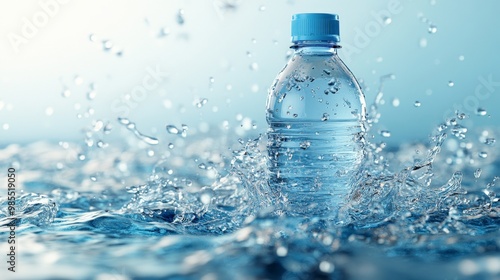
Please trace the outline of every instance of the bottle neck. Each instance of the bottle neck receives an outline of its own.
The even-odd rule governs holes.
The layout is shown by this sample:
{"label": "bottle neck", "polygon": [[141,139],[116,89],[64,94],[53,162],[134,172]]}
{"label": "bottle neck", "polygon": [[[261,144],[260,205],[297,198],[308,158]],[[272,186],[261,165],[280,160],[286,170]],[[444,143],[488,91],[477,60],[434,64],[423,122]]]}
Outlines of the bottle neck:
{"label": "bottle neck", "polygon": [[296,53],[308,54],[317,55],[337,55],[337,49],[341,47],[338,42],[328,41],[296,41],[298,42],[293,42],[293,44],[290,48],[294,49]]}

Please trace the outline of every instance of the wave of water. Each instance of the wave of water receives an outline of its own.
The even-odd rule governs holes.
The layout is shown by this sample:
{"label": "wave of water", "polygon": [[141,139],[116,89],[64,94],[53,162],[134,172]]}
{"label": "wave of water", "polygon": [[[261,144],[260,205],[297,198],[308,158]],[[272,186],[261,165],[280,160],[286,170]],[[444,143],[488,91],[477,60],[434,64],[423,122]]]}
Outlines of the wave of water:
{"label": "wave of water", "polygon": [[[19,248],[19,273],[13,276],[18,279],[52,279],[56,278],[103,279],[158,279],[166,277],[173,279],[367,279],[431,279],[498,276],[500,272],[500,213],[499,190],[500,158],[494,142],[497,128],[467,128],[462,124],[467,116],[457,111],[457,116],[438,127],[428,143],[412,143],[389,148],[383,142],[366,144],[367,159],[356,178],[356,183],[336,221],[327,221],[312,217],[300,219],[281,217],[274,207],[277,203],[267,184],[266,151],[263,136],[235,140],[237,136],[211,129],[209,133],[188,135],[178,130],[179,141],[174,144],[162,143],[135,130],[128,120],[120,119],[120,123],[133,132],[125,143],[105,143],[97,139],[97,133],[104,133],[105,127],[87,131],[85,144],[61,142],[56,144],[38,142],[28,145],[9,145],[1,150],[0,166],[5,170],[9,167],[16,167],[23,192],[18,194],[16,223]],[[3,194],[0,198],[0,234],[4,240],[8,233],[7,199]],[[371,116],[378,116],[376,102],[371,109]],[[371,118],[370,125],[376,125],[378,118]]]}

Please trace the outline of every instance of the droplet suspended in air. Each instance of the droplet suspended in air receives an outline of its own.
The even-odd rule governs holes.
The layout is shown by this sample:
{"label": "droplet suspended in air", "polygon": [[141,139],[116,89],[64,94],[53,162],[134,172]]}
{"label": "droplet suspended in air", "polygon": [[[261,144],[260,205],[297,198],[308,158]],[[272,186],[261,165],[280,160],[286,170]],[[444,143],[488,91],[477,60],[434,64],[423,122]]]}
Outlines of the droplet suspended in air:
{"label": "droplet suspended in air", "polygon": [[437,27],[435,25],[431,24],[430,26],[429,24],[428,32],[431,34],[433,34],[437,32]]}
{"label": "droplet suspended in air", "polygon": [[386,130],[381,130],[379,133],[381,136],[387,138],[391,136],[391,135],[390,131]]}
{"label": "droplet suspended in air", "polygon": [[65,98],[70,96],[71,95],[71,91],[68,89],[64,89],[66,90],[63,90],[62,94],[61,92],[62,97],[66,97]]}
{"label": "droplet suspended in air", "polygon": [[102,41],[103,50],[106,51],[110,51],[113,47],[113,43],[109,40],[106,40]]}
{"label": "droplet suspended in air", "polygon": [[45,114],[48,116],[52,116],[54,112],[54,109],[51,107],[47,107],[45,110]]}
{"label": "droplet suspended in air", "polygon": [[258,63],[254,62],[250,64],[249,68],[253,71],[257,71],[259,67],[258,68]]}
{"label": "droplet suspended in air", "polygon": [[496,140],[495,138],[486,138],[484,142],[484,144],[491,146],[494,144],[495,144]]}
{"label": "droplet suspended in air", "polygon": [[329,118],[329,114],[327,113],[323,113],[321,120],[323,121],[327,121]]}
{"label": "droplet suspended in air", "polygon": [[487,115],[487,111],[486,110],[482,108],[478,108],[476,111],[476,114],[480,116],[484,116]]}
{"label": "droplet suspended in air", "polygon": [[177,134],[179,133],[179,129],[177,128],[173,125],[167,125],[166,128],[167,132],[171,134]]}
{"label": "droplet suspended in air", "polygon": [[77,75],[76,77],[75,75],[74,81],[75,85],[79,86],[80,85],[83,83],[83,79],[82,77]]}
{"label": "droplet suspended in air", "polygon": [[425,38],[421,38],[419,42],[419,46],[422,48],[428,47],[427,46],[427,39]]}
{"label": "droplet suspended in air", "polygon": [[176,20],[179,25],[183,25],[185,22],[184,14],[185,14],[184,10],[183,9],[179,9],[177,13]]}
{"label": "droplet suspended in air", "polygon": [[474,172],[474,176],[476,179],[480,178],[482,171],[482,169],[480,168],[476,169]]}

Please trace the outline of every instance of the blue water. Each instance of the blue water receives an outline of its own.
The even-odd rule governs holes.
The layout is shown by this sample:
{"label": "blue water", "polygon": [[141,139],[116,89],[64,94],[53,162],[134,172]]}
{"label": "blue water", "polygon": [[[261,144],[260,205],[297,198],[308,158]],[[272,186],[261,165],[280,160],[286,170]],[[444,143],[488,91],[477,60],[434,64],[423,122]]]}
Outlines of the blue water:
{"label": "blue water", "polygon": [[[339,215],[343,223],[339,224],[316,218],[286,218],[276,213],[276,203],[267,184],[266,145],[263,135],[247,135],[240,139],[231,133],[212,129],[208,132],[189,135],[176,146],[161,142],[157,145],[149,145],[143,137],[125,129],[123,133],[125,141],[90,146],[86,143],[35,143],[22,146],[15,144],[2,148],[0,166],[4,170],[11,166],[17,169],[19,189],[17,203],[18,272],[0,271],[2,279],[361,279],[494,279],[500,274],[500,220],[499,183],[500,162],[493,138],[498,128],[469,128],[464,139],[461,134],[465,115],[458,114],[457,118],[437,127],[428,143],[406,143],[396,147],[388,147],[382,142],[368,143],[365,148],[368,157],[357,176],[355,185]],[[7,240],[9,218],[6,211],[6,196],[0,198],[1,240]],[[376,116],[377,103],[370,107],[372,115]]]}

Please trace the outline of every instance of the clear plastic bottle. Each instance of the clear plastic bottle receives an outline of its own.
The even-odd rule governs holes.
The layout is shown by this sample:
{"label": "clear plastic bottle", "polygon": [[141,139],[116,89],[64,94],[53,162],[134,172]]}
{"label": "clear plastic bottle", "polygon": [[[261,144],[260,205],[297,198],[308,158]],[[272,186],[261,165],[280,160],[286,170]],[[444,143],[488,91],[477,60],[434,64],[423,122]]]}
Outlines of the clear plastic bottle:
{"label": "clear plastic bottle", "polygon": [[353,176],[359,168],[363,158],[363,142],[366,107],[364,96],[356,79],[337,54],[340,40],[338,14],[297,14],[292,16],[292,47],[295,51],[289,61],[277,76],[269,90],[267,102],[268,142],[268,151],[270,176],[269,183],[281,203],[281,209],[286,216],[335,217],[351,188]]}

